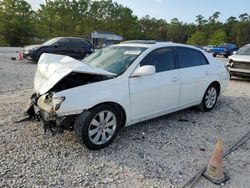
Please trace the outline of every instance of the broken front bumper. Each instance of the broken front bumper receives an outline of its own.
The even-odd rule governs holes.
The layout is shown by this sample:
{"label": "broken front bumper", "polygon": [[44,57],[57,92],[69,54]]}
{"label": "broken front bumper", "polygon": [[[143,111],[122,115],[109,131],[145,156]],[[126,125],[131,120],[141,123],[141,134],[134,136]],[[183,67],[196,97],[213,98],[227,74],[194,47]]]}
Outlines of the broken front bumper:
{"label": "broken front bumper", "polygon": [[25,113],[27,115],[31,118],[33,118],[37,120],[38,121],[42,121],[43,123],[44,129],[45,131],[50,130],[52,133],[58,131],[56,130],[60,130],[60,132],[63,130],[73,130],[74,122],[76,118],[76,115],[60,116],[58,116],[55,112],[51,112],[49,111],[50,107],[50,105],[45,102],[45,99],[35,93],[30,97],[30,101],[29,106]]}

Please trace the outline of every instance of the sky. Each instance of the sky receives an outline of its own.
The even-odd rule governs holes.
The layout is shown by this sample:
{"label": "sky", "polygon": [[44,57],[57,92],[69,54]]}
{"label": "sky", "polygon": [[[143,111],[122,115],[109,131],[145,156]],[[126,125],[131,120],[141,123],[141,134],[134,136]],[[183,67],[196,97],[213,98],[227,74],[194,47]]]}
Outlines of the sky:
{"label": "sky", "polygon": [[[218,11],[221,13],[218,21],[224,22],[231,16],[235,16],[237,19],[240,14],[247,13],[250,15],[250,0],[113,0],[121,4],[128,7],[133,10],[133,14],[140,18],[146,15],[160,19],[164,19],[169,22],[172,18],[176,18],[180,21],[188,23],[194,23],[197,15],[201,14],[206,19],[214,13],[214,12]],[[42,0],[27,0],[35,10],[38,9],[40,4],[45,2]]]}

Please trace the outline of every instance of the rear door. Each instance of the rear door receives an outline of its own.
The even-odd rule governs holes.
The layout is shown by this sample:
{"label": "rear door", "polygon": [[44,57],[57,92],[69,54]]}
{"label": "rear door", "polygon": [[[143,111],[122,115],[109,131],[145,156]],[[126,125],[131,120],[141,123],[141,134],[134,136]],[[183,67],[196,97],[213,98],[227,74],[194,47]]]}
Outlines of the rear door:
{"label": "rear door", "polygon": [[178,61],[180,69],[181,88],[180,95],[180,106],[187,106],[191,104],[195,104],[200,102],[202,99],[205,92],[205,91],[210,83],[210,79],[211,73],[209,63],[203,53],[198,50],[190,48],[184,47],[176,47],[176,49],[178,56]]}
{"label": "rear door", "polygon": [[75,38],[71,38],[70,40],[70,44],[69,48],[70,52],[70,56],[76,59],[82,59],[84,58],[85,48],[84,43],[82,39]]}
{"label": "rear door", "polygon": [[68,38],[63,38],[61,39],[54,44],[51,50],[53,52],[51,53],[57,54],[66,55],[70,56],[71,54],[69,49],[70,39]]}
{"label": "rear door", "polygon": [[136,121],[142,119],[147,119],[147,117],[151,117],[159,114],[165,111],[178,107],[179,100],[180,82],[180,78],[179,71],[176,65],[174,49],[170,47],[158,49],[152,52],[145,57],[140,64],[140,66],[151,65],[155,66],[156,70],[156,74],[149,76],[133,77],[129,78],[130,94],[131,111],[132,117],[132,121]]}

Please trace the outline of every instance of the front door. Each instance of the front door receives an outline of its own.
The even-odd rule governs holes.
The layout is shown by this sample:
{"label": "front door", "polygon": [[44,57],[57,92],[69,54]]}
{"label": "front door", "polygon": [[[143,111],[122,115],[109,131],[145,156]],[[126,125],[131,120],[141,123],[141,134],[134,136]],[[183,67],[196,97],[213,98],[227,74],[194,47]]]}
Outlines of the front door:
{"label": "front door", "polygon": [[145,57],[140,64],[140,66],[149,65],[155,66],[156,70],[156,74],[148,76],[134,77],[129,78],[130,93],[131,115],[132,122],[137,121],[143,119],[147,119],[162,113],[165,111],[172,109],[177,108],[179,103],[180,79],[179,69],[177,69],[175,61],[174,49],[169,47],[155,50]]}

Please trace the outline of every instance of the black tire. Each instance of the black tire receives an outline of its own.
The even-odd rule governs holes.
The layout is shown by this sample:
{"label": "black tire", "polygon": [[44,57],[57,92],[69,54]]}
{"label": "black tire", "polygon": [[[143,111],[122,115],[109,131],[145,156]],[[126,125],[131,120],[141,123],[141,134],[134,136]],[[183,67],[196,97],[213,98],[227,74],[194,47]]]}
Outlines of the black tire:
{"label": "black tire", "polygon": [[215,53],[212,54],[214,58],[215,57],[218,55]]}
{"label": "black tire", "polygon": [[225,54],[227,55],[224,55],[224,58],[228,58],[229,55]]}
{"label": "black tire", "polygon": [[[214,107],[216,105],[219,94],[219,89],[217,85],[213,84],[211,84],[207,89],[200,104],[200,105],[197,106],[199,110],[204,111],[211,111]],[[213,90],[214,88],[216,92],[215,100],[213,104],[212,105],[208,105],[207,103],[208,99],[206,98],[208,94],[209,91]]]}
{"label": "black tire", "polygon": [[[74,126],[74,130],[78,139],[80,143],[84,145],[88,148],[92,150],[97,150],[102,149],[107,146],[113,141],[117,134],[120,128],[121,124],[121,119],[119,111],[114,107],[110,105],[101,105],[94,108],[88,111],[86,111],[78,115],[75,122]],[[91,131],[90,127],[93,126],[91,123],[97,116],[97,115],[102,112],[110,113],[109,112],[115,116],[114,120],[116,121],[116,127],[113,134],[108,140],[107,142],[102,144],[98,144],[94,143],[91,139],[91,136],[89,136],[89,131]],[[100,135],[98,140],[102,139],[103,135]],[[99,134],[100,129],[99,131],[95,134]],[[106,136],[106,132],[102,130],[103,131]],[[100,134],[104,134],[102,133],[100,133]],[[107,118],[107,113],[106,115]]]}

